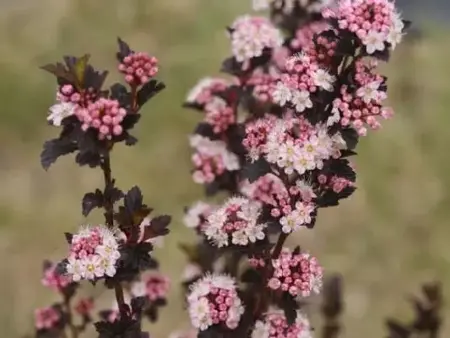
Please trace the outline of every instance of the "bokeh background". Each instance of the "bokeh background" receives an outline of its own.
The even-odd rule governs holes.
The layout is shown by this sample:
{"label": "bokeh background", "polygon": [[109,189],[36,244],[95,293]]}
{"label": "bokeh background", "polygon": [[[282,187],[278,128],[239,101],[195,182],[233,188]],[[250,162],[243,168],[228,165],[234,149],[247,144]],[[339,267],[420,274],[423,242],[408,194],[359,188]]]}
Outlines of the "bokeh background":
{"label": "bokeh background", "polygon": [[[54,102],[55,82],[52,76],[38,69],[40,65],[59,60],[61,55],[91,53],[94,65],[115,70],[116,37],[120,36],[135,49],[154,53],[161,61],[160,77],[169,87],[147,106],[136,133],[141,142],[133,148],[118,147],[112,158],[113,171],[119,186],[125,189],[137,184],[143,188],[146,202],[159,212],[173,215],[172,233],[158,252],[163,271],[171,276],[174,284],[169,306],[162,310],[162,320],[149,328],[155,337],[166,337],[170,331],[187,326],[177,282],[185,261],[176,244],[194,238],[181,224],[182,208],[202,196],[202,189],[191,181],[187,136],[200,117],[194,112],[181,109],[181,104],[188,90],[203,76],[217,74],[221,60],[230,53],[224,28],[235,16],[249,11],[251,0],[0,0],[0,328],[2,338],[14,338],[32,330],[34,308],[54,300],[55,295],[40,285],[41,263],[44,258],[59,259],[65,254],[66,246],[62,232],[75,230],[79,224],[101,220],[100,213],[93,213],[87,221],[80,214],[80,200],[85,192],[102,185],[101,173],[91,169],[75,167],[72,157],[63,158],[46,173],[39,165],[39,155],[43,141],[57,134],[57,130],[46,125],[47,108]],[[292,240],[315,252],[328,272],[341,272],[345,278],[346,312],[346,338],[383,337],[383,319],[387,316],[410,317],[406,294],[418,291],[419,283],[437,278],[447,287],[450,281],[450,161],[448,157],[450,137],[450,37],[444,26],[436,18],[448,18],[450,14],[436,4],[435,11],[418,10],[413,1],[404,0],[407,13],[419,13],[422,38],[400,46],[391,64],[383,69],[390,77],[390,100],[396,111],[395,119],[385,122],[382,130],[370,133],[361,143],[356,163],[359,175],[357,192],[339,207],[321,212],[315,230],[302,232]],[[103,308],[109,308],[112,294],[87,287],[84,293],[98,295]],[[109,80],[119,79],[114,70]],[[450,306],[445,312],[450,316]]]}

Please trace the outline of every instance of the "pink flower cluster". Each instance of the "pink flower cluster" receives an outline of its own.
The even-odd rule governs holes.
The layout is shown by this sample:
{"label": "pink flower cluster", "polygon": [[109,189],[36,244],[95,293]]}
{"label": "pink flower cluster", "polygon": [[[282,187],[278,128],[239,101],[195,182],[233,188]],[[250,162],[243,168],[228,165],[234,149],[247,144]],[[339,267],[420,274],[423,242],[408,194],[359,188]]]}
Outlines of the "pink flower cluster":
{"label": "pink flower cluster", "polygon": [[376,119],[380,117],[387,119],[391,117],[393,113],[391,108],[383,106],[383,102],[387,97],[384,86],[384,78],[374,71],[377,64],[374,60],[368,64],[361,60],[356,63],[356,73],[354,76],[354,81],[356,85],[354,89],[346,85],[341,87],[341,96],[333,101],[333,114],[336,114],[338,120],[342,126],[350,125],[362,136],[366,135],[367,131],[365,123],[372,129],[378,129],[381,125]]}
{"label": "pink flower cluster", "polygon": [[225,275],[207,275],[191,286],[191,291],[187,298],[188,304],[188,309],[192,325],[196,328],[202,331],[213,325],[222,325],[229,329],[235,329],[238,325],[244,310],[242,303],[237,293],[235,279]]}
{"label": "pink flower cluster", "polygon": [[218,177],[222,175],[227,171],[234,171],[240,168],[239,160],[237,156],[228,150],[226,145],[223,141],[217,140],[213,141],[197,134],[190,137],[191,146],[195,149],[195,153],[192,156],[192,161],[194,165],[193,180],[197,183],[201,184],[214,182],[213,181]]}
{"label": "pink flower cluster", "polygon": [[231,26],[231,42],[233,54],[237,62],[242,63],[242,68],[247,69],[251,59],[262,56],[265,49],[274,49],[278,47],[283,43],[283,39],[281,33],[267,18],[261,17],[242,16],[236,19],[234,23]]}
{"label": "pink flower cluster", "polygon": [[271,94],[273,90],[274,85],[276,84],[279,79],[279,75],[274,69],[271,73],[267,73],[255,71],[247,82],[246,84],[253,87],[253,96],[258,100],[263,103],[270,102],[271,100]]}
{"label": "pink flower cluster", "polygon": [[384,51],[387,46],[394,48],[401,41],[403,33],[404,25],[399,14],[396,10],[394,3],[389,0],[340,0],[336,8],[329,8],[323,11],[324,18],[335,18],[338,22],[339,28],[343,30],[347,30],[355,34],[360,40],[365,47],[368,54],[372,54],[378,51]]}
{"label": "pink flower cluster", "polygon": [[321,291],[323,274],[322,269],[315,257],[313,257],[306,253],[293,254],[290,250],[285,248],[277,259],[272,260],[273,274],[268,283],[268,287],[273,290],[281,290],[295,297],[306,297],[313,293],[317,294]]}
{"label": "pink flower cluster", "polygon": [[89,103],[94,102],[97,97],[94,88],[89,88],[81,93],[76,90],[71,84],[67,84],[59,87],[56,96],[56,101],[66,103],[71,103],[82,106],[86,105]]}
{"label": "pink flower cluster", "polygon": [[223,91],[230,85],[226,80],[219,78],[209,78],[209,77],[201,80],[197,83],[195,87],[191,89],[186,98],[186,102],[191,103],[195,103],[203,106],[204,105],[212,101],[215,97],[215,93]]}
{"label": "pink flower cluster", "polygon": [[283,311],[279,310],[271,310],[265,315],[263,320],[259,320],[256,322],[250,338],[312,338],[312,330],[309,321],[305,315],[298,310],[295,322],[293,324],[289,325],[287,320]]}
{"label": "pink flower cluster", "polygon": [[219,208],[212,212],[207,219],[207,223],[202,229],[206,237],[219,247],[229,246],[231,244],[242,246],[248,245],[250,243],[254,243],[259,240],[263,240],[265,236],[264,230],[267,225],[258,223],[258,218],[261,212],[261,206],[257,203],[253,202],[246,198],[236,197],[232,197]]}
{"label": "pink flower cluster", "polygon": [[111,139],[113,135],[118,136],[122,134],[123,130],[121,123],[123,120],[127,113],[125,109],[120,106],[119,101],[111,99],[101,98],[90,104],[85,108],[80,107],[74,112],[82,124],[81,128],[85,131],[91,128],[98,129],[98,137],[100,140],[107,139]]}
{"label": "pink flower cluster", "polygon": [[55,327],[61,319],[61,315],[59,311],[53,307],[45,307],[47,308],[43,308],[37,309],[35,311],[35,325],[36,329],[41,330],[51,329]]}
{"label": "pink flower cluster", "polygon": [[213,127],[213,133],[219,134],[225,132],[232,124],[236,123],[236,115],[233,108],[228,105],[226,101],[219,97],[215,97],[207,103],[204,108],[206,114],[205,117],[205,122],[209,124]]}
{"label": "pink flower cluster", "polygon": [[66,271],[73,281],[78,281],[82,279],[93,280],[107,276],[112,277],[116,274],[116,261],[120,258],[119,245],[116,236],[111,230],[104,226],[98,226],[94,227],[85,227],[72,237],[70,247],[70,251],[66,267]]}
{"label": "pink flower cluster", "polygon": [[251,159],[256,161],[265,151],[266,145],[268,138],[269,134],[276,124],[278,119],[272,115],[267,115],[263,118],[261,118],[251,122],[248,122],[245,127],[245,131],[246,135],[242,143],[247,150]]}
{"label": "pink flower cluster", "polygon": [[185,225],[189,228],[200,230],[202,229],[207,220],[207,218],[215,208],[213,205],[200,201],[191,206],[191,207],[187,209],[185,215],[183,219]]}
{"label": "pink flower cluster", "polygon": [[[294,118],[287,116],[283,119],[279,119],[270,130],[269,126],[273,125],[272,121],[264,121],[259,122],[259,128],[249,128],[252,135],[248,135],[242,144],[250,151],[250,157],[254,160],[264,155],[267,161],[274,164],[283,169],[285,173],[289,175],[295,172],[301,175],[310,170],[319,169],[323,168],[323,162],[331,158],[338,158],[340,155],[340,150],[345,148],[345,143],[340,134],[329,135],[326,126],[320,124],[312,126],[307,120],[302,117]],[[262,142],[254,142],[255,139]]]}
{"label": "pink flower cluster", "polygon": [[50,288],[55,291],[60,292],[63,290],[72,283],[72,281],[68,276],[59,274],[56,268],[57,268],[56,264],[52,264],[52,265],[46,268],[44,272],[44,275],[42,279],[42,284],[45,286]]}
{"label": "pink flower cluster", "polygon": [[125,75],[125,81],[131,85],[138,86],[142,85],[146,83],[153,77],[157,74],[158,70],[158,61],[155,57],[151,56],[144,52],[138,52],[130,54],[124,58],[118,67],[119,71]]}
{"label": "pink flower cluster", "polygon": [[75,312],[80,315],[83,316],[90,316],[91,313],[94,308],[94,300],[91,298],[83,298],[79,300],[74,307]]}
{"label": "pink flower cluster", "polygon": [[301,53],[293,56],[287,60],[285,68],[286,72],[282,74],[280,80],[272,92],[272,101],[282,107],[283,107],[289,102],[299,114],[313,107],[313,102],[310,97],[319,90],[332,91],[336,78],[323,68],[309,56],[305,53]]}
{"label": "pink flower cluster", "polygon": [[140,281],[133,283],[131,290],[131,294],[135,297],[141,297],[146,296],[151,302],[162,299],[166,299],[169,291],[170,286],[170,282],[169,278],[165,276],[160,273],[155,271],[142,276]]}

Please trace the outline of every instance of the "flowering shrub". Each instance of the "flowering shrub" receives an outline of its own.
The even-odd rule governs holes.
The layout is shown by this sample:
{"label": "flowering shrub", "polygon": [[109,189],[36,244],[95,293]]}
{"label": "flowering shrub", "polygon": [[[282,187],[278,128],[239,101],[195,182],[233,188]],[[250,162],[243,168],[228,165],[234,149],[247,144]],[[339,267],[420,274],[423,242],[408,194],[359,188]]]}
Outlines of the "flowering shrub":
{"label": "flowering shrub", "polygon": [[42,166],[47,170],[59,157],[76,152],[75,161],[78,165],[99,168],[103,173],[105,187],[85,194],[82,200],[82,213],[85,217],[95,208],[103,209],[105,220],[104,224],[94,225],[83,225],[75,234],[65,233],[68,246],[66,257],[59,263],[45,262],[42,283],[61,295],[62,301],[35,311],[36,337],[79,337],[94,317],[94,299],[77,297],[76,291],[85,280],[95,284],[102,282],[109,289],[114,289],[115,300],[111,309],[99,311],[100,320],[94,324],[99,336],[103,338],[124,337],[149,337],[147,333],[141,332],[141,321],[144,316],[156,321],[159,307],[165,305],[169,286],[168,279],[157,271],[158,263],[151,254],[154,242],[169,233],[170,216],[150,216],[152,209],[143,203],[143,198],[140,188],[136,186],[125,192],[118,188],[112,175],[111,154],[116,144],[122,142],[131,147],[138,141],[130,132],[141,117],[140,110],[146,102],[163,89],[165,85],[154,78],[158,71],[157,59],[141,52],[135,52],[123,41],[119,39],[119,50],[116,55],[119,64],[118,69],[124,76],[128,87],[116,82],[109,88],[103,87],[108,72],[95,70],[89,63],[89,56],[78,57],[64,57],[64,63],[46,65],[42,68],[56,76],[57,84],[56,103],[50,107],[47,120],[61,132],[57,138],[45,142],[41,157]]}
{"label": "flowering shrub", "polygon": [[194,330],[198,330],[198,337],[311,337],[312,329],[302,308],[309,296],[322,292],[323,269],[315,257],[297,247],[293,249],[285,248],[285,241],[290,235],[303,229],[314,228],[320,209],[338,205],[341,200],[350,196],[356,190],[356,173],[349,157],[354,156],[359,138],[381,127],[381,119],[392,117],[392,109],[386,106],[387,79],[379,73],[378,64],[389,60],[389,55],[401,40],[408,23],[402,19],[393,2],[386,0],[253,0],[254,10],[269,10],[270,18],[246,15],[238,18],[228,28],[231,56],[224,61],[221,69],[227,78],[207,78],[200,81],[188,95],[184,106],[203,112],[203,118],[189,138],[194,149],[192,177],[195,183],[204,185],[207,197],[225,192],[227,199],[216,207],[201,201],[186,209],[185,224],[198,233],[198,241],[193,246],[182,242],[181,246],[188,258],[188,265],[183,275],[188,310]]}

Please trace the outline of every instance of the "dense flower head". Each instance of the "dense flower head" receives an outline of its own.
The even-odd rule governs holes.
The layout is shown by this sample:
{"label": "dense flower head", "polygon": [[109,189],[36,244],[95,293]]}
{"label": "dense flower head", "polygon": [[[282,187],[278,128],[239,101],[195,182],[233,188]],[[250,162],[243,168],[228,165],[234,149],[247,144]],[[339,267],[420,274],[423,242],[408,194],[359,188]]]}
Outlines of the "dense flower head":
{"label": "dense flower head", "polygon": [[207,219],[207,222],[202,230],[207,238],[212,241],[214,245],[221,247],[228,246],[232,244],[241,246],[245,246],[250,243],[254,243],[259,240],[263,240],[265,236],[264,230],[267,224],[259,223],[258,219],[261,212],[261,205],[243,197],[232,197],[225,202],[222,206],[211,213]]}
{"label": "dense flower head", "polygon": [[237,156],[228,150],[225,142],[218,140],[211,140],[205,137],[198,135],[193,135],[190,139],[191,146],[195,149],[195,153],[192,156],[192,161],[194,165],[193,179],[197,183],[201,184],[214,182],[213,181],[218,177],[222,175],[227,171],[234,171],[240,168],[239,160]]}
{"label": "dense flower head", "polygon": [[91,298],[82,298],[75,304],[74,309],[76,313],[82,316],[90,316],[91,313],[94,308],[94,300]]}
{"label": "dense flower head", "polygon": [[233,108],[223,99],[218,97],[215,97],[205,104],[204,108],[205,114],[205,122],[212,126],[214,133],[219,134],[225,132],[232,124],[236,123],[236,115]]}
{"label": "dense flower head", "polygon": [[64,275],[58,272],[57,265],[55,264],[51,264],[44,269],[44,275],[41,281],[43,285],[50,288],[55,291],[61,292],[62,291],[72,283],[72,280],[66,275]]}
{"label": "dense flower head", "polygon": [[268,136],[277,123],[278,119],[272,115],[267,115],[264,117],[247,123],[245,127],[245,137],[242,142],[243,146],[245,147],[248,152],[251,159],[254,160],[258,159],[265,151]]}
{"label": "dense flower head", "polygon": [[144,52],[139,52],[135,53],[132,53],[124,57],[122,61],[118,67],[119,71],[125,75],[125,81],[130,84],[138,86],[146,83],[153,77],[157,74],[158,70],[158,61],[155,57],[151,56]]}
{"label": "dense flower head", "polygon": [[336,117],[334,122],[339,122],[343,126],[351,126],[362,136],[367,134],[366,125],[373,129],[377,129],[381,126],[377,119],[381,117],[385,119],[391,117],[393,113],[390,107],[383,107],[383,102],[387,97],[386,92],[385,79],[380,75],[375,72],[377,63],[375,61],[367,62],[360,60],[355,63],[354,86],[342,85],[340,92],[340,96],[333,101],[333,114],[331,118]]}
{"label": "dense flower head", "polygon": [[105,226],[100,225],[93,227],[84,227],[76,234],[72,236],[70,244],[70,251],[66,267],[66,271],[73,281],[78,281],[82,279],[93,280],[107,276],[112,277],[116,274],[116,262],[120,257],[119,246],[117,238],[113,232]]}
{"label": "dense flower head", "polygon": [[186,99],[186,102],[191,103],[195,103],[203,106],[214,99],[216,93],[224,91],[230,84],[224,79],[220,78],[215,78],[207,77],[200,80],[189,92]]}
{"label": "dense flower head", "polygon": [[340,0],[336,8],[330,8],[323,11],[323,15],[328,18],[333,18],[337,20],[339,28],[354,33],[365,47],[368,54],[372,54],[383,51],[390,46],[393,50],[397,44],[401,42],[404,26],[399,13],[396,10],[394,3],[390,0]]}
{"label": "dense flower head", "polygon": [[54,307],[44,307],[46,308],[42,308],[36,309],[34,314],[35,316],[35,325],[36,329],[41,330],[46,330],[54,328],[57,325],[61,318],[61,313]]}
{"label": "dense flower head", "polygon": [[134,282],[131,288],[131,294],[135,297],[141,297],[146,296],[151,302],[162,299],[166,299],[169,291],[170,285],[170,279],[166,276],[156,271],[153,271],[142,276],[140,281]]}
{"label": "dense flower head", "polygon": [[257,321],[251,335],[251,338],[312,338],[312,330],[308,319],[301,311],[297,310],[296,320],[293,324],[289,325],[283,310],[271,310],[264,315],[264,319]]}
{"label": "dense flower head", "polygon": [[82,124],[81,128],[86,131],[90,128],[96,129],[98,132],[98,138],[101,140],[106,139],[110,139],[114,136],[120,136],[123,132],[123,128],[121,124],[127,113],[125,109],[121,107],[118,101],[113,99],[100,98],[96,101],[89,104],[86,108],[80,107],[76,109],[75,114]]}
{"label": "dense flower head", "polygon": [[273,273],[268,282],[268,287],[273,290],[279,290],[286,292],[295,297],[306,297],[313,293],[317,294],[321,291],[323,274],[322,268],[319,264],[316,258],[307,253],[294,253],[288,249],[284,248],[277,259],[272,259]]}
{"label": "dense flower head", "polygon": [[286,70],[281,76],[279,81],[272,92],[272,98],[273,102],[284,108],[288,102],[294,108],[297,113],[301,113],[313,107],[313,103],[312,96],[317,92],[321,90],[328,91],[332,91],[336,77],[330,73],[318,63],[305,53],[299,53],[288,59],[285,66]]}
{"label": "dense flower head", "polygon": [[265,147],[262,148],[267,161],[274,164],[283,169],[285,173],[289,175],[295,172],[301,175],[308,171],[322,168],[325,161],[331,158],[338,158],[340,155],[340,150],[345,147],[345,143],[339,133],[330,135],[326,126],[321,124],[312,126],[306,119],[300,117],[298,118],[286,118],[277,122],[268,135]]}
{"label": "dense flower head", "polygon": [[184,224],[189,228],[200,230],[206,222],[207,218],[210,214],[216,207],[212,205],[201,201],[198,201],[191,206],[187,209],[183,219]]}
{"label": "dense flower head", "polygon": [[261,71],[257,71],[253,72],[251,76],[246,83],[248,85],[252,87],[252,93],[254,98],[263,103],[270,102],[271,100],[271,93],[275,85],[279,79],[279,73],[272,68],[270,73],[266,73]]}
{"label": "dense flower head", "polygon": [[232,330],[236,328],[244,311],[244,308],[237,292],[235,280],[229,276],[213,274],[205,276],[191,286],[191,290],[187,298],[188,304],[188,309],[192,325],[196,328],[202,331],[213,325],[220,325]]}
{"label": "dense flower head", "polygon": [[236,61],[243,64],[243,69],[247,69],[250,59],[262,56],[265,49],[273,49],[281,46],[283,39],[281,33],[267,18],[261,17],[242,16],[236,19],[234,23],[231,26],[231,37],[232,51]]}

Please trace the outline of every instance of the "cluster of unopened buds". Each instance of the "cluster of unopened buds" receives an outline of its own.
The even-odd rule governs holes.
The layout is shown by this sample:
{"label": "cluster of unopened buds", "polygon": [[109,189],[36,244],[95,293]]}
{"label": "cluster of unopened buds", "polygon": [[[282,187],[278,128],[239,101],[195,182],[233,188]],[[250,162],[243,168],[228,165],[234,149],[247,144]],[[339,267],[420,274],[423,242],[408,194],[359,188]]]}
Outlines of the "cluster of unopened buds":
{"label": "cluster of unopened buds", "polygon": [[125,81],[131,85],[139,86],[149,82],[149,80],[157,74],[158,70],[158,60],[154,57],[150,56],[146,53],[142,52],[138,52],[136,53],[132,53],[127,56],[123,58],[122,63],[120,63],[118,67],[119,71],[125,75]]}
{"label": "cluster of unopened buds", "polygon": [[312,330],[308,320],[304,314],[301,311],[297,310],[295,322],[293,324],[289,324],[283,311],[277,310],[271,310],[265,314],[263,320],[259,320],[256,322],[250,338],[312,338]]}
{"label": "cluster of unopened buds", "polygon": [[190,138],[191,145],[196,151],[192,156],[192,161],[195,167],[193,174],[193,178],[195,182],[201,184],[214,182],[213,181],[218,177],[222,175],[227,171],[234,171],[240,169],[239,160],[236,155],[228,150],[226,145],[223,141],[217,140],[213,141],[199,135],[195,135]]}
{"label": "cluster of unopened buds", "polygon": [[403,34],[404,24],[401,19],[400,15],[396,10],[394,3],[388,0],[344,0],[338,2],[337,8],[328,8],[323,12],[324,18],[332,18],[337,20],[339,28],[354,33],[365,47],[368,54],[372,54],[376,52],[383,52],[389,45],[393,50],[399,42],[400,44]]}
{"label": "cluster of unopened buds", "polygon": [[99,279],[106,276],[113,277],[116,273],[116,263],[120,257],[119,244],[115,235],[111,230],[104,226],[83,227],[77,234],[73,235],[70,241],[70,251],[66,266],[66,271],[73,281],[78,281],[82,279],[91,280]]}
{"label": "cluster of unopened buds", "polygon": [[131,294],[135,297],[147,297],[149,301],[153,302],[160,299],[166,299],[169,291],[170,286],[170,282],[169,278],[157,272],[152,272],[142,276],[140,281],[133,283],[131,290]]}
{"label": "cluster of unopened buds", "polygon": [[82,91],[81,93],[75,89],[73,85],[69,84],[66,84],[59,87],[56,96],[56,100],[60,102],[72,103],[78,105],[84,105],[94,101],[97,97],[97,93],[95,91],[92,87]]}
{"label": "cluster of unopened buds", "polygon": [[101,98],[90,104],[85,108],[80,107],[75,110],[75,114],[82,124],[81,128],[85,131],[91,128],[98,129],[98,138],[101,140],[106,139],[110,139],[114,136],[118,136],[122,134],[123,130],[121,124],[127,113],[125,109],[120,106],[119,101],[105,98]]}
{"label": "cluster of unopened buds", "polygon": [[294,253],[285,248],[277,259],[272,260],[273,273],[268,282],[268,287],[273,290],[279,290],[286,292],[295,297],[307,297],[312,293],[319,294],[322,287],[322,281],[323,275],[322,268],[318,263],[317,259],[306,253]]}
{"label": "cluster of unopened buds", "polygon": [[207,221],[202,230],[207,238],[213,242],[217,247],[221,247],[228,246],[232,244],[237,245],[244,246],[265,238],[264,230],[267,224],[259,223],[258,219],[261,212],[261,207],[259,204],[242,197],[232,197],[219,208],[215,210],[208,216]]}
{"label": "cluster of unopened buds", "polygon": [[187,298],[188,304],[188,309],[192,324],[196,328],[202,331],[213,325],[222,325],[228,329],[235,329],[238,325],[241,317],[244,312],[244,308],[242,302],[237,293],[236,285],[234,279],[225,275],[207,275],[191,286],[191,291]]}

